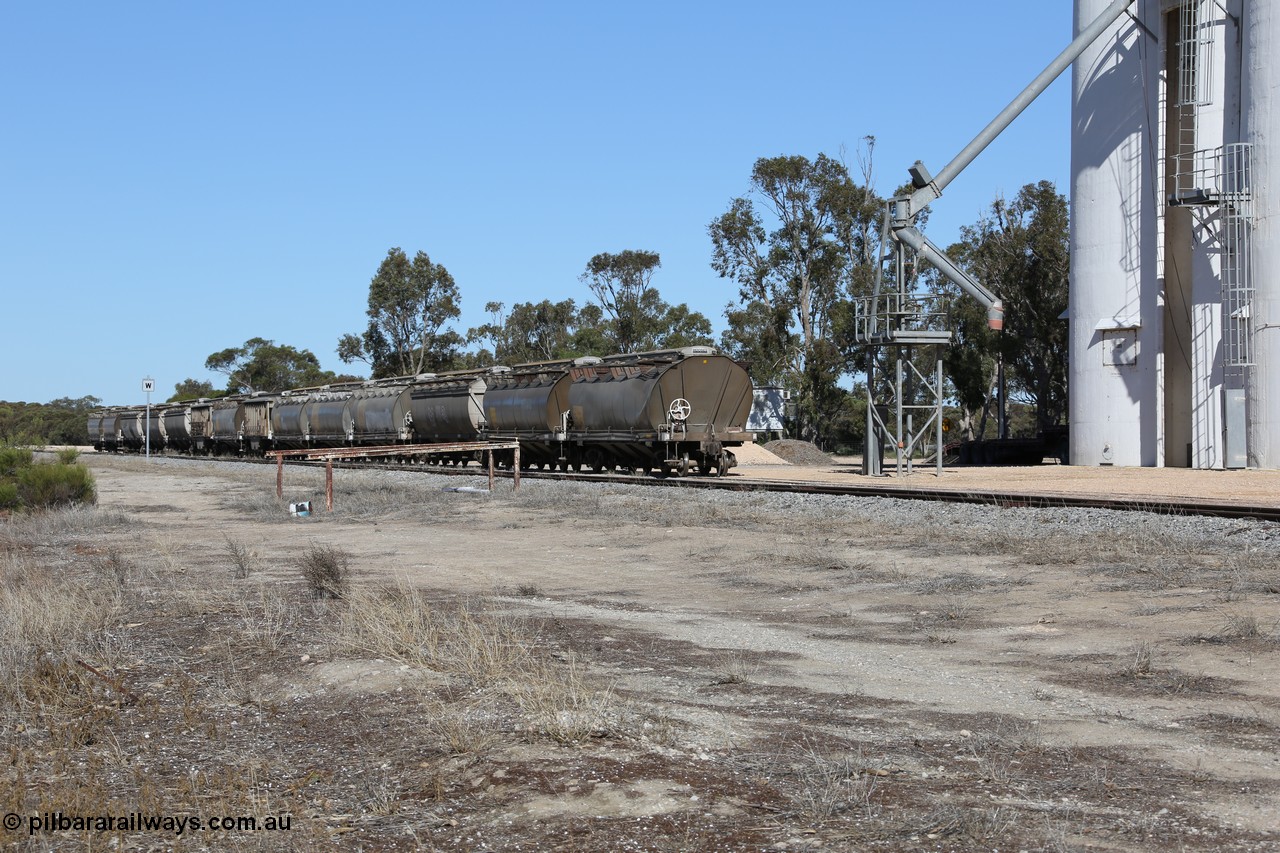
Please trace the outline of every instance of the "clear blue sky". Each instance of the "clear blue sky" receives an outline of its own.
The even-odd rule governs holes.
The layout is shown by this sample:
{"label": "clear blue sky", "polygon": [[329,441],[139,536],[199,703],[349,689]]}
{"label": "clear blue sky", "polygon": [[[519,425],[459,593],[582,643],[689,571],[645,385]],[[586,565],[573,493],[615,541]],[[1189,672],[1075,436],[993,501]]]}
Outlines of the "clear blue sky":
{"label": "clear blue sky", "polygon": [[[454,274],[462,293],[461,331],[485,321],[484,303],[588,297],[578,278],[592,254],[631,248],[658,251],[663,263],[653,282],[669,302],[687,302],[723,329],[723,307],[737,292],[711,270],[707,224],[747,189],[752,163],[761,156],[854,152],[864,136],[875,135],[876,188],[889,193],[917,157],[937,171],[1071,40],[1069,0],[749,2],[694,3],[6,3],[0,6],[0,300],[4,345],[0,399],[36,401],[93,394],[112,404],[141,402],[141,377],[153,375],[162,401],[184,377],[214,378],[202,368],[208,354],[258,336],[314,351],[327,369],[350,370],[334,354],[339,335],[363,330],[368,281],[391,246],[424,251]],[[929,234],[945,246],[995,198],[1041,178],[1068,188],[1069,72],[934,203]]]}

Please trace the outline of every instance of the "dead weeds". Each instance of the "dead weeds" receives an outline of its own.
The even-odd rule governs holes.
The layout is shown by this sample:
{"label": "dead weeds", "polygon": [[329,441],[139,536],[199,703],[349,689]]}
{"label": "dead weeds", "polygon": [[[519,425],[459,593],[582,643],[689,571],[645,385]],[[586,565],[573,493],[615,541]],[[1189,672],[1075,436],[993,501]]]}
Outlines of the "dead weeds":
{"label": "dead weeds", "polygon": [[[1273,833],[1236,827],[1206,811],[1204,802],[1266,802],[1266,779],[1242,783],[1130,750],[1069,740],[989,696],[990,715],[948,715],[932,704],[866,694],[850,665],[845,693],[801,681],[809,645],[846,630],[850,660],[901,653],[900,630],[939,638],[912,647],[942,680],[977,656],[975,638],[1057,608],[1046,597],[1080,593],[1022,568],[1045,555],[1030,542],[1010,544],[986,565],[859,556],[859,547],[881,548],[884,529],[811,521],[785,529],[803,537],[775,563],[741,571],[744,531],[785,527],[764,500],[717,509],[583,488],[552,499],[531,488],[510,503],[530,521],[520,537],[576,512],[603,512],[602,530],[618,519],[732,531],[701,546],[696,575],[709,587],[734,590],[734,630],[751,622],[803,638],[796,648],[746,646],[729,630],[711,644],[629,627],[626,619],[665,616],[668,605],[642,596],[633,602],[543,579],[505,600],[432,589],[374,568],[351,548],[341,597],[313,596],[314,585],[295,571],[272,574],[266,566],[291,563],[285,546],[241,561],[223,530],[207,530],[203,549],[166,541],[139,522],[122,534],[96,521],[45,520],[47,539],[7,526],[0,537],[0,663],[14,680],[0,679],[0,804],[19,815],[52,809],[290,816],[290,832],[179,839],[126,833],[38,835],[41,850],[92,846],[323,850],[510,849],[654,850],[869,849],[1110,849],[1261,850],[1275,845]],[[1167,648],[1145,638],[1089,658],[1087,628],[1073,623],[1082,651],[1071,660],[1022,646],[1000,667],[1015,663],[1038,712],[1053,713],[1069,696],[1205,697],[1237,704],[1179,717],[1183,728],[1235,745],[1273,745],[1276,723],[1266,702],[1245,713],[1225,676],[1191,677]],[[1201,632],[1222,637],[1222,651],[1273,652],[1265,643],[1273,616],[1263,562],[1174,549],[1138,553],[1127,547],[1060,556],[1080,570],[1078,585],[1129,584],[1103,595],[1124,614],[1161,595],[1200,586],[1212,590],[1221,619]],[[562,617],[555,608],[596,600],[619,621]],[[365,511],[419,515],[371,487]],[[300,531],[326,533],[359,520],[353,516],[295,521]],[[502,536],[502,521],[479,517],[477,536]],[[701,602],[688,620],[709,618],[716,602]],[[1070,685],[1050,695],[1043,683]]]}

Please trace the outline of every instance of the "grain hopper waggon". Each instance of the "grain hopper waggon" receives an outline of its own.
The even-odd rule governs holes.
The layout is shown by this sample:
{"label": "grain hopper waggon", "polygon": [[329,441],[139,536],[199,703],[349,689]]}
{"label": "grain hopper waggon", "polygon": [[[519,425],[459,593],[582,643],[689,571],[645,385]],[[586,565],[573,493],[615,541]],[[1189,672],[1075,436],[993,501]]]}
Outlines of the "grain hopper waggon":
{"label": "grain hopper waggon", "polygon": [[[269,450],[515,441],[521,445],[521,467],[602,470],[620,468],[649,472],[722,474],[737,463],[731,449],[754,439],[745,427],[753,393],[750,380],[743,366],[707,346],[629,354],[560,360],[297,389],[274,394],[251,394],[166,404],[155,411],[153,421],[165,434],[172,432],[169,451],[199,455],[260,455]],[[100,450],[137,450],[143,445],[139,409],[111,409],[90,413],[88,424],[92,443]],[[483,458],[485,450],[443,455],[438,461],[456,465]],[[493,451],[498,464],[514,465],[512,451]],[[107,438],[119,434],[119,449]],[[153,435],[153,447],[159,446],[160,432]]]}

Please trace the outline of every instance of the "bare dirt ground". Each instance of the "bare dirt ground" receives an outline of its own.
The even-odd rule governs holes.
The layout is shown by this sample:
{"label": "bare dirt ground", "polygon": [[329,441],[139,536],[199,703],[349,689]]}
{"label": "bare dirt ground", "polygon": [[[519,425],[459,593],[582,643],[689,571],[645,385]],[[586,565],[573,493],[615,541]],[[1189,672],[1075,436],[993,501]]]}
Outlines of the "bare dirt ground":
{"label": "bare dirt ground", "polygon": [[[64,668],[50,654],[0,720],[4,812],[101,809],[292,816],[290,832],[202,834],[3,833],[0,840],[18,849],[169,848],[432,850],[1280,850],[1280,584],[1272,549],[1135,534],[1084,540],[1065,529],[1012,529],[998,541],[945,529],[907,528],[839,513],[808,519],[755,494],[731,502],[663,490],[524,482],[520,495],[444,492],[435,478],[338,472],[337,511],[293,519],[275,502],[273,469],[93,457],[101,504],[93,520],[0,525],[6,596],[53,579],[81,609],[102,608],[91,637]],[[333,547],[350,563],[351,581],[324,598],[301,576],[306,554]],[[290,470],[286,500],[317,499],[319,474]]]}

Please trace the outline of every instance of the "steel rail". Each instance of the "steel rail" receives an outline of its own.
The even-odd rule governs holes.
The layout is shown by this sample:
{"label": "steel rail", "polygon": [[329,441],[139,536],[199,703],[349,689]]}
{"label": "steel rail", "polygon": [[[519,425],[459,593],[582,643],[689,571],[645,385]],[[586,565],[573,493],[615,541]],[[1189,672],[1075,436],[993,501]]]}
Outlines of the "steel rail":
{"label": "steel rail", "polygon": [[1052,508],[1092,508],[1182,516],[1195,515],[1280,522],[1280,506],[1234,503],[1225,501],[1193,500],[1158,497],[1103,496],[1086,494],[991,490],[953,490],[884,486],[873,484],[841,484],[806,481],[724,478],[643,478],[634,476],[525,471],[521,477],[668,486],[678,488],[695,488],[881,498],[990,505],[1003,507]]}

